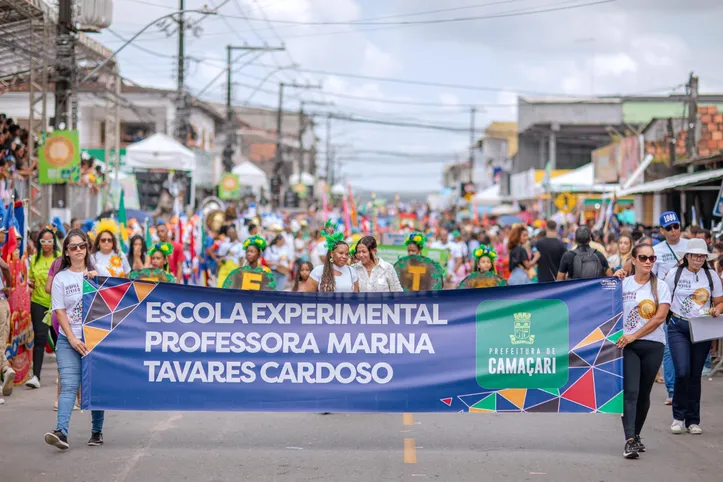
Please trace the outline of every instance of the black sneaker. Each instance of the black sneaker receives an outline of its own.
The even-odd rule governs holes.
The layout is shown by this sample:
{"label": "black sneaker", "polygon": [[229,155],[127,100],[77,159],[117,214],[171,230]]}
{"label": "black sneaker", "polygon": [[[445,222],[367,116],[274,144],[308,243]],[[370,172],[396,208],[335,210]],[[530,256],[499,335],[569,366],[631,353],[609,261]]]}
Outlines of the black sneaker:
{"label": "black sneaker", "polygon": [[66,436],[60,430],[56,430],[45,434],[44,439],[46,443],[55,447],[61,450],[66,450],[70,447]]}
{"label": "black sneaker", "polygon": [[623,454],[624,458],[629,459],[635,459],[639,457],[638,448],[635,439],[628,439],[625,445]]}
{"label": "black sneaker", "polygon": [[88,442],[87,446],[98,446],[103,445],[103,438],[102,433],[98,432],[91,432],[91,437]]}
{"label": "black sneaker", "polygon": [[637,450],[639,453],[643,453],[646,452],[646,449],[644,444],[642,443],[641,438],[639,435],[636,435],[634,440],[637,445]]}

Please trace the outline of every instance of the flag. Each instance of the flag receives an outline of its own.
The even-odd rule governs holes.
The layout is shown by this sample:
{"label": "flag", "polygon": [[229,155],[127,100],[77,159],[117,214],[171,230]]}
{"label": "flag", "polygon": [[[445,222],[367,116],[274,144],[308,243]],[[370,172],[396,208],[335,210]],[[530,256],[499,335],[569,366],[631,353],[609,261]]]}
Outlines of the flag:
{"label": "flag", "polygon": [[691,217],[691,226],[698,226],[697,215],[697,211],[695,206],[692,206],[691,209],[692,210]]}
{"label": "flag", "polygon": [[548,190],[550,185],[551,175],[552,166],[551,161],[549,161],[546,163],[544,176],[541,184],[542,184],[543,189]]}
{"label": "flag", "polygon": [[124,191],[125,190],[121,189],[118,210],[118,221],[121,227],[120,240],[121,250],[126,253],[128,250],[126,243],[127,231],[126,232],[127,224],[127,215],[125,205],[124,195]]}
{"label": "flag", "polygon": [[145,238],[145,242],[148,249],[150,249],[153,243],[151,233],[150,224],[150,220],[147,216],[144,223]]}

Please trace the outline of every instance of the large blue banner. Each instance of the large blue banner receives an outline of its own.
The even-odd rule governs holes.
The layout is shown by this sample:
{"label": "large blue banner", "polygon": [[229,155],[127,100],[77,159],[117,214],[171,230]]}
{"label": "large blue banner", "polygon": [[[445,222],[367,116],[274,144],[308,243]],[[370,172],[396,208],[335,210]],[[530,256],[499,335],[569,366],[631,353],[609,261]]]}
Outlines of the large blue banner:
{"label": "large blue banner", "polygon": [[354,412],[622,412],[622,352],[615,345],[623,330],[621,283],[613,278],[499,288],[407,293],[309,294],[229,290],[110,278],[84,282],[84,340],[91,352],[83,360],[82,406],[86,409],[127,410],[200,410]]}

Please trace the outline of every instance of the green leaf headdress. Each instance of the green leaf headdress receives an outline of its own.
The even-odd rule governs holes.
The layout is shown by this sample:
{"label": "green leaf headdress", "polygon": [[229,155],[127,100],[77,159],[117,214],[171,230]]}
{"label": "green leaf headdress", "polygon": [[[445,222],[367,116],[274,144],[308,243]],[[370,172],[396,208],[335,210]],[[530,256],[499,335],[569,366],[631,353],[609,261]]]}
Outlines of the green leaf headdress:
{"label": "green leaf headdress", "polygon": [[267,242],[263,237],[258,235],[254,235],[244,241],[243,246],[244,250],[246,250],[252,245],[256,246],[260,252],[264,252],[267,247]]}
{"label": "green leaf headdress", "polygon": [[340,232],[332,234],[325,234],[326,244],[328,251],[332,251],[338,244],[344,241],[344,233]]}
{"label": "green leaf headdress", "polygon": [[493,247],[485,245],[480,245],[473,253],[476,264],[481,257],[486,257],[490,259],[493,265],[498,256],[496,252]]}
{"label": "green leaf headdress", "polygon": [[174,249],[172,244],[168,242],[163,242],[161,243],[157,243],[153,245],[149,251],[149,255],[152,256],[156,252],[160,252],[167,258],[173,253]]}
{"label": "green leaf headdress", "polygon": [[423,233],[419,232],[412,232],[407,238],[404,243],[406,247],[411,243],[416,244],[420,249],[423,249],[426,242],[426,237]]}
{"label": "green leaf headdress", "polygon": [[349,250],[349,257],[352,258],[354,257],[357,251],[357,249],[359,241],[358,241],[354,243],[353,243]]}

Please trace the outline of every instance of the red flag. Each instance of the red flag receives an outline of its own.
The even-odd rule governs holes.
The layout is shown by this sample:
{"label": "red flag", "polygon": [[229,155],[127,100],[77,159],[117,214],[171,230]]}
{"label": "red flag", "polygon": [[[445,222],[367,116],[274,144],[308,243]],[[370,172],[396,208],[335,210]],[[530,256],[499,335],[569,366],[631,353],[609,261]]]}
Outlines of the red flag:
{"label": "red flag", "polygon": [[12,256],[14,252],[17,248],[17,237],[16,231],[14,226],[11,226],[7,232],[6,242],[2,250],[2,256],[4,260],[8,263],[10,263]]}

